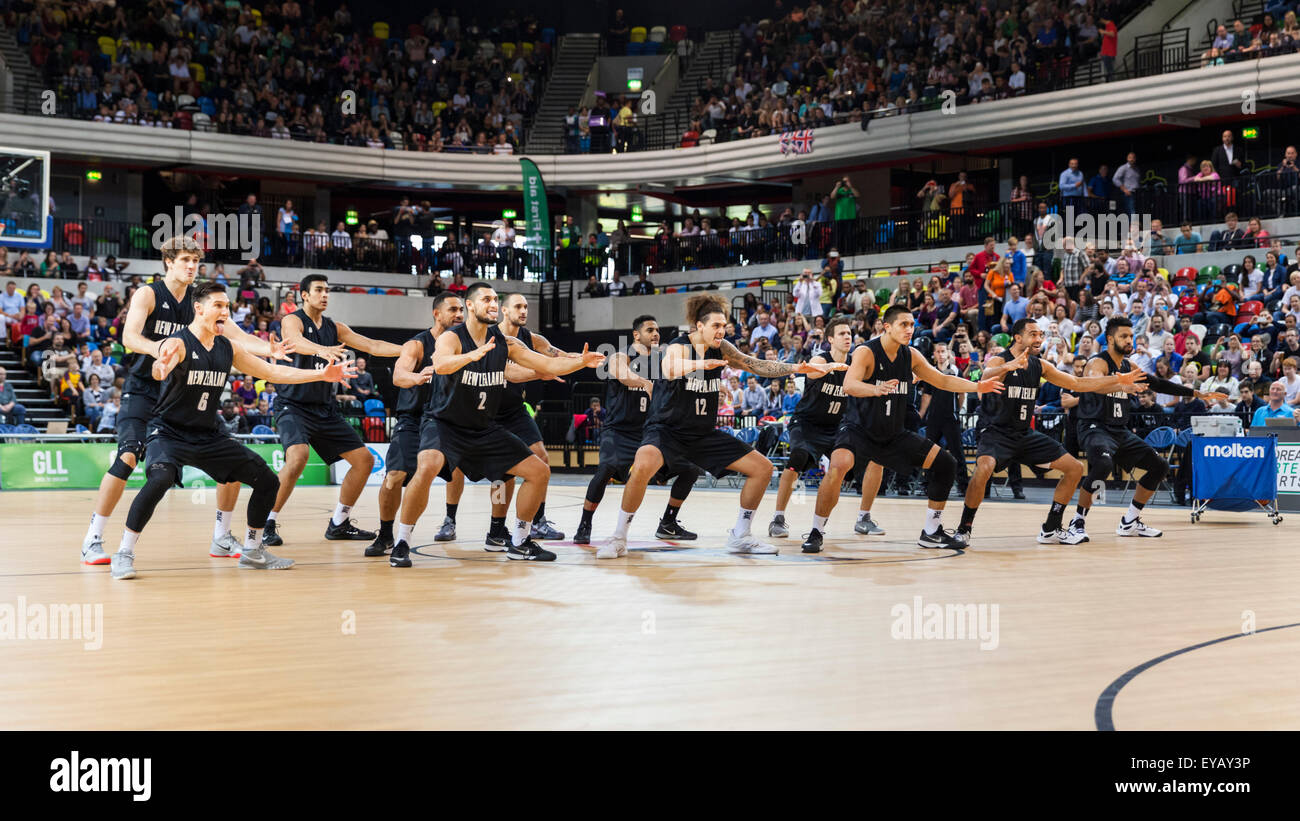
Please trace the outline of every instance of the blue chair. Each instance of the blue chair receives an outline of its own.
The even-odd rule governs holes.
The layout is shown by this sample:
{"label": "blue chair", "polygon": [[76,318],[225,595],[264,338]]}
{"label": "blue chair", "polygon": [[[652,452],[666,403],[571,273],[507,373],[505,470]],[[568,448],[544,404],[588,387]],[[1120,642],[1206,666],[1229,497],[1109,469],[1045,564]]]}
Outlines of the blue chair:
{"label": "blue chair", "polygon": [[77,424],[74,430],[78,433],[91,433],[91,431],[82,424]]}
{"label": "blue chair", "polygon": [[197,102],[202,112],[210,117],[216,117],[217,109],[214,101],[210,98],[205,96],[199,98]]}
{"label": "blue chair", "polygon": [[385,292],[382,288],[378,287],[373,287],[367,291],[368,294],[373,295],[381,295]]}
{"label": "blue chair", "polygon": [[364,411],[366,416],[374,416],[381,417],[385,416],[384,406],[382,400],[378,399],[369,399],[364,401]]}
{"label": "blue chair", "polygon": [[13,432],[13,428],[9,425],[5,424],[0,424],[0,435],[11,433]]}
{"label": "blue chair", "polygon": [[29,424],[23,424],[12,427],[11,432],[18,434],[37,434],[39,431],[33,426]]}

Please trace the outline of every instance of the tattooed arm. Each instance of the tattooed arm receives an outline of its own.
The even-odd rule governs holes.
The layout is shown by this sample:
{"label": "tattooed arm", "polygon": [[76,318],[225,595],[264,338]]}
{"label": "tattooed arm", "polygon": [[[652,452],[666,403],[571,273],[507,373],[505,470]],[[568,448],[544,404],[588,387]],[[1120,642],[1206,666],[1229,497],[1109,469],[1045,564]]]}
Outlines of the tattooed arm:
{"label": "tattooed arm", "polygon": [[730,365],[762,378],[782,377],[794,374],[807,374],[819,378],[833,371],[846,370],[848,365],[841,363],[829,363],[817,364],[809,362],[801,363],[785,363],[777,361],[762,360],[743,354],[731,343],[724,339],[721,343],[720,350],[722,358]]}

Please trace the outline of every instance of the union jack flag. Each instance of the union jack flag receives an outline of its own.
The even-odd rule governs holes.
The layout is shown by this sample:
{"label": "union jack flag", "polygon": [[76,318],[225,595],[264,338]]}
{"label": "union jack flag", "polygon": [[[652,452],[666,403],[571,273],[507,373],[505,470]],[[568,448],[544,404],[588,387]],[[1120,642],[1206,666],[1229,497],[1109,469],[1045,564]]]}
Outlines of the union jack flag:
{"label": "union jack flag", "polygon": [[811,154],[814,134],[812,129],[804,129],[782,134],[780,138],[780,147],[782,155],[795,154]]}

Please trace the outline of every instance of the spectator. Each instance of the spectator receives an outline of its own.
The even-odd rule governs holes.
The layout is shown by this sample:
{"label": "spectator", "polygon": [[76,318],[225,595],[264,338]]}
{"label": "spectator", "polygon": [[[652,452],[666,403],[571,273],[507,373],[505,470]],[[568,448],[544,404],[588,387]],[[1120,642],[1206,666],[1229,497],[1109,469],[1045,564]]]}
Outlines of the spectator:
{"label": "spectator", "polygon": [[358,374],[350,380],[352,391],[362,403],[369,399],[377,397],[373,375],[366,370],[367,361],[361,357],[356,357],[355,364]]}
{"label": "spectator", "polygon": [[1243,417],[1248,422],[1253,419],[1254,414],[1260,407],[1264,407],[1267,403],[1257,394],[1255,383],[1244,380],[1239,383],[1239,400],[1234,407],[1234,413]]}
{"label": "spectator", "polygon": [[13,385],[6,382],[7,374],[6,369],[0,365],[0,423],[15,425],[25,424],[26,412],[25,406],[17,402]]}
{"label": "spectator", "polygon": [[1084,175],[1079,169],[1079,162],[1077,158],[1070,158],[1068,162],[1068,168],[1059,174],[1058,185],[1059,194],[1065,199],[1066,204],[1078,206],[1085,194]]}
{"label": "spectator", "polygon": [[593,273],[588,278],[588,283],[583,292],[590,298],[597,298],[609,296],[609,293],[605,285],[598,280],[597,276]]}
{"label": "spectator", "polygon": [[1238,175],[1242,173],[1244,157],[1244,152],[1234,145],[1232,130],[1224,130],[1221,136],[1221,144],[1214,149],[1211,159],[1211,163],[1219,179],[1226,181],[1234,180]]}
{"label": "spectator", "polygon": [[1183,222],[1180,227],[1180,235],[1174,239],[1174,245],[1176,254],[1200,253],[1203,249],[1201,236],[1197,232],[1193,231],[1190,222]]}
{"label": "spectator", "polygon": [[228,435],[246,434],[251,431],[245,418],[239,411],[234,400],[227,399],[222,403],[221,410],[218,418],[218,422]]}
{"label": "spectator", "polygon": [[96,433],[111,433],[115,431],[116,419],[120,409],[120,397],[117,389],[110,389],[107,393],[105,403],[101,409],[98,424],[95,428]]}
{"label": "spectator", "polygon": [[853,185],[848,176],[838,179],[830,194],[834,202],[835,236],[833,242],[837,245],[843,245],[850,249],[856,247],[856,221],[858,216],[860,193]]}
{"label": "spectator", "polygon": [[820,311],[822,287],[819,281],[813,279],[811,269],[804,267],[799,281],[794,285],[792,293],[796,301],[796,312],[806,317],[810,321],[815,313]]}
{"label": "spectator", "polygon": [[115,372],[112,366],[105,362],[102,350],[98,349],[90,352],[89,356],[83,364],[81,368],[87,379],[94,375],[99,375],[102,384],[107,388],[112,386],[115,379]]}
{"label": "spectator", "polygon": [[745,389],[742,395],[743,404],[740,412],[748,416],[760,417],[764,414],[766,407],[766,394],[760,386],[757,377],[750,375],[747,380]]}
{"label": "spectator", "polygon": [[613,272],[611,282],[608,283],[607,290],[610,296],[619,297],[626,295],[628,292],[627,284],[621,280],[621,273],[617,268]]}
{"label": "spectator", "polygon": [[16,290],[16,284],[12,279],[5,283],[4,293],[0,293],[0,340],[7,344],[12,335],[11,329],[20,325],[27,301],[22,294]]}
{"label": "spectator", "polygon": [[778,337],[778,331],[775,325],[771,321],[771,314],[765,310],[758,313],[758,321],[751,334],[750,341],[751,346],[756,345],[759,339],[765,339],[769,345],[775,344]]}
{"label": "spectator", "polygon": [[1300,408],[1293,407],[1285,401],[1286,389],[1285,383],[1279,380],[1271,383],[1269,387],[1269,399],[1267,404],[1256,409],[1251,422],[1251,427],[1265,428],[1266,420],[1272,418],[1293,418],[1300,424]]}
{"label": "spectator", "polygon": [[78,344],[89,341],[91,328],[88,314],[83,309],[82,302],[74,302],[72,314],[67,318],[72,335],[73,344]]}
{"label": "spectator", "polygon": [[99,374],[89,374],[87,386],[81,396],[83,411],[89,422],[89,429],[94,430],[97,426],[107,399],[108,389],[103,388]]}
{"label": "spectator", "polygon": [[1225,228],[1215,232],[1211,237],[1210,251],[1238,249],[1253,247],[1253,243],[1248,240],[1245,230],[1240,227],[1237,215],[1233,212],[1228,212],[1225,216]]}
{"label": "spectator", "polygon": [[637,282],[633,284],[631,291],[632,295],[652,295],[656,293],[656,289],[648,278],[646,273],[643,269],[639,274]]}

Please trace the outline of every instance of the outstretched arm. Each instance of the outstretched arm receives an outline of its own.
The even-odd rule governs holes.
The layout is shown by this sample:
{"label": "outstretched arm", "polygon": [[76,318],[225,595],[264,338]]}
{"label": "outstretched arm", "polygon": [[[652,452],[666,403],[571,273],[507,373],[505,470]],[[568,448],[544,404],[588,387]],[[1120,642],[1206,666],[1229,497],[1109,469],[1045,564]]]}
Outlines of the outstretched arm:
{"label": "outstretched arm", "polygon": [[232,320],[228,320],[223,323],[222,335],[252,355],[259,357],[268,357],[278,360],[286,360],[290,358],[288,354],[295,347],[284,342],[265,340],[246,332]]}
{"label": "outstretched arm", "polygon": [[355,376],[357,372],[353,363],[335,363],[323,369],[302,369],[268,363],[237,346],[233,346],[233,364],[236,369],[251,376],[268,380],[277,384],[293,384],[319,381],[336,383]]}
{"label": "outstretched arm", "polygon": [[1000,354],[990,356],[986,361],[983,375],[984,379],[999,379],[1016,370],[1027,367],[1028,363],[1028,350],[1024,350],[1018,357],[1010,358]]}
{"label": "outstretched arm", "polygon": [[721,358],[709,358],[702,360],[685,360],[684,346],[675,344],[668,346],[660,362],[660,371],[664,379],[671,380],[680,378],[686,374],[700,370],[708,370],[725,366],[728,362]]}
{"label": "outstretched arm", "polygon": [[306,339],[303,333],[302,321],[296,316],[291,314],[284,317],[281,321],[281,333],[285,344],[289,350],[300,353],[311,354],[332,363],[342,358],[344,348],[342,344],[330,347],[323,346]]}
{"label": "outstretched arm", "polygon": [[405,342],[394,367],[392,384],[400,388],[408,388],[427,383],[433,377],[434,369],[432,365],[419,371],[415,370],[423,355],[423,345],[417,338]]}
{"label": "outstretched arm", "polygon": [[549,357],[532,350],[514,337],[506,337],[508,347],[507,352],[510,360],[524,367],[529,368],[541,375],[561,376],[588,367],[594,367],[604,362],[606,358],[604,354],[588,351],[586,344],[581,354],[577,356]]}
{"label": "outstretched arm", "polygon": [[354,349],[363,351],[374,356],[389,357],[398,357],[401,352],[401,347],[396,344],[370,338],[356,332],[344,323],[335,322],[340,342]]}
{"label": "outstretched arm", "polygon": [[882,384],[876,384],[865,381],[874,371],[874,356],[869,348],[862,345],[853,352],[845,377],[843,387],[847,395],[861,398],[881,396],[892,393],[897,386],[897,380],[890,380]]}
{"label": "outstretched arm", "polygon": [[768,378],[779,377],[795,374],[805,374],[814,375],[819,378],[833,371],[847,370],[847,366],[839,363],[815,364],[811,362],[801,363],[785,363],[778,361],[762,360],[742,353],[730,342],[723,340],[720,347],[722,358],[729,364],[759,377]]}
{"label": "outstretched arm", "polygon": [[975,382],[955,376],[942,374],[935,368],[916,350],[909,348],[912,356],[912,364],[913,372],[922,380],[932,385],[951,392],[960,392],[975,391],[980,394],[1003,391],[1006,387],[1000,379],[986,379],[979,382]]}
{"label": "outstretched arm", "polygon": [[1136,389],[1137,383],[1148,379],[1146,372],[1136,368],[1126,373],[1077,377],[1071,373],[1067,373],[1047,363],[1042,370],[1044,378],[1048,381],[1070,391],[1081,392],[1107,393],[1123,390],[1130,393],[1130,388]]}
{"label": "outstretched arm", "polygon": [[611,355],[608,360],[608,368],[610,376],[630,388],[651,390],[653,382],[636,374],[631,368],[629,359],[625,353],[618,352]]}

